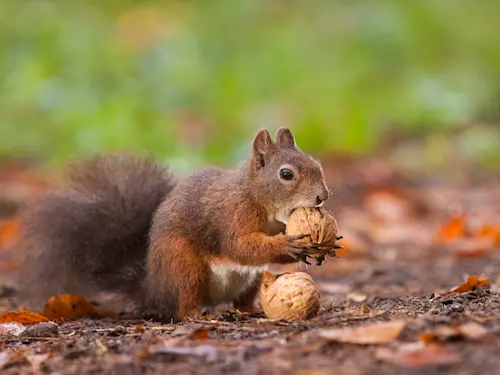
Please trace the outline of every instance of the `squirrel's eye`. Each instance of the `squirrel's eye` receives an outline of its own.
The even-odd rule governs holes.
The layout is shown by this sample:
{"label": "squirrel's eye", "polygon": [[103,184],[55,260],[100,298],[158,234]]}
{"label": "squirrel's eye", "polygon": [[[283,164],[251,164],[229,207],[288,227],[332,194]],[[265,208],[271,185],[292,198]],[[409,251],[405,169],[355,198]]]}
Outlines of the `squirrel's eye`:
{"label": "squirrel's eye", "polygon": [[287,168],[284,168],[280,170],[280,178],[284,180],[291,180],[295,177],[294,176],[291,170]]}

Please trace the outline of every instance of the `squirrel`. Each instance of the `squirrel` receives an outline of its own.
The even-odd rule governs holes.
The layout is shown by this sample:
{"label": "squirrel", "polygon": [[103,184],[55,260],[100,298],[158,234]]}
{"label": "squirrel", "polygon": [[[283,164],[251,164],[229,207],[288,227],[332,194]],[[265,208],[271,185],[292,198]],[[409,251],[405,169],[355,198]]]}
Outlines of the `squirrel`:
{"label": "squirrel", "polygon": [[321,164],[298,148],[292,133],[288,128],[278,128],[275,143],[266,129],[261,129],[253,139],[251,156],[236,169],[228,170],[215,167],[205,167],[179,179],[153,158],[134,154],[98,154],[72,162],[68,167],[69,184],[55,188],[27,207],[21,216],[22,230],[18,248],[23,257],[20,271],[21,295],[27,305],[41,303],[53,295],[69,293],[73,294],[110,293],[121,295],[140,316],[160,321],[176,322],[199,315],[204,308],[213,308],[220,304],[231,303],[240,311],[252,312],[263,274],[269,263],[296,263],[306,255],[321,251],[319,245],[297,241],[306,235],[285,235],[285,226],[293,210],[300,207],[319,207],[330,197]]}

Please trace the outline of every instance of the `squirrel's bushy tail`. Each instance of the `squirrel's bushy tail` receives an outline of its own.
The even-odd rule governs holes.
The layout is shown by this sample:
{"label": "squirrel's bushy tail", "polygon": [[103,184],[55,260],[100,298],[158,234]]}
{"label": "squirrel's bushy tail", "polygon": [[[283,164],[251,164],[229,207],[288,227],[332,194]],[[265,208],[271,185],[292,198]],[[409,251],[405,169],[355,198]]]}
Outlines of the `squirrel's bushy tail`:
{"label": "squirrel's bushy tail", "polygon": [[82,294],[88,297],[98,292],[118,293],[136,301],[142,282],[148,243],[148,234],[153,214],[165,197],[175,185],[176,181],[166,168],[150,158],[128,154],[94,156],[71,164],[68,171],[70,181],[66,186],[53,190],[27,209],[21,217],[23,230],[18,249],[23,258],[20,270],[21,304],[28,307],[40,309],[46,299],[53,295],[65,293]]}

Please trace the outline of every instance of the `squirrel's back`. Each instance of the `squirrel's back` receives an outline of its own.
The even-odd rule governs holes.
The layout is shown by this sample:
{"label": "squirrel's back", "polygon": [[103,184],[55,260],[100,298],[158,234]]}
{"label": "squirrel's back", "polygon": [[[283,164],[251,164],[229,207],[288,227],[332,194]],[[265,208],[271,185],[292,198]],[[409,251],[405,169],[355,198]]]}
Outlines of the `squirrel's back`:
{"label": "squirrel's back", "polygon": [[51,191],[28,208],[21,216],[23,231],[18,249],[23,257],[20,271],[21,303],[26,306],[39,309],[45,300],[53,295],[64,293],[92,295],[99,292],[108,292],[128,295],[133,301],[137,299],[144,273],[149,231],[153,214],[165,197],[175,187],[176,181],[166,168],[150,158],[128,154],[94,156],[71,164],[69,168],[69,183],[65,186]]}

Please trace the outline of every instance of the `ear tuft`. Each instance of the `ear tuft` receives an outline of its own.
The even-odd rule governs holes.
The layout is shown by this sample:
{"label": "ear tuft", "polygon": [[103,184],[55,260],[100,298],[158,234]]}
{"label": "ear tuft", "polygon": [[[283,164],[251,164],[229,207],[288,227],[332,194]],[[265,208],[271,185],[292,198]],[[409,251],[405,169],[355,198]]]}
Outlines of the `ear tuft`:
{"label": "ear tuft", "polygon": [[295,139],[291,131],[287,128],[282,127],[277,130],[276,144],[278,148],[287,149],[295,149],[296,147]]}
{"label": "ear tuft", "polygon": [[265,166],[267,158],[266,158],[274,149],[274,145],[270,136],[269,132],[265,129],[261,129],[257,134],[254,139],[252,147],[253,147],[253,154],[254,158],[257,162],[257,166],[261,167]]}

